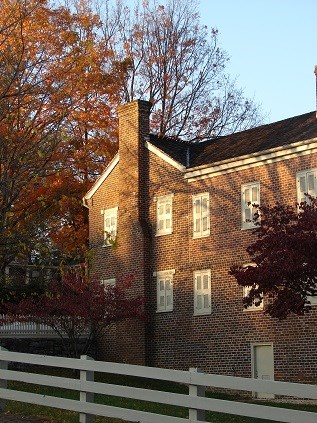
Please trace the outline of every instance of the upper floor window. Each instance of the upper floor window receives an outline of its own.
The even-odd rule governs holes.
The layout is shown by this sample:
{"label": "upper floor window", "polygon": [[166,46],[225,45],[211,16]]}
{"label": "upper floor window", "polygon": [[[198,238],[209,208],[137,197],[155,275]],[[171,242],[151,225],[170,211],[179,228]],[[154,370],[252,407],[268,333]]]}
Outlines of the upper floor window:
{"label": "upper floor window", "polygon": [[116,207],[109,209],[101,210],[101,214],[103,214],[104,220],[104,246],[109,246],[113,244],[116,238],[117,230],[117,217],[118,207]]}
{"label": "upper floor window", "polygon": [[[244,310],[249,311],[263,310],[263,299],[262,301],[258,303],[259,302],[253,302],[252,305],[251,305]],[[252,286],[243,286],[243,298],[244,298],[248,296],[250,291],[252,288]]]}
{"label": "upper floor window", "polygon": [[157,311],[160,312],[173,311],[173,275],[175,272],[174,268],[170,270],[158,271],[153,274],[157,279]]}
{"label": "upper floor window", "polygon": [[304,194],[308,194],[312,196],[317,197],[317,169],[308,169],[310,170],[305,170],[297,173],[296,177],[297,193],[297,199],[298,203],[304,202],[308,200],[306,195]]}
{"label": "upper floor window", "polygon": [[157,197],[157,229],[156,234],[161,235],[172,234],[172,210],[173,194],[163,196]]}
{"label": "upper floor window", "polygon": [[198,238],[210,235],[210,229],[209,206],[209,193],[204,193],[202,194],[194,195],[193,198],[193,237]]}
{"label": "upper floor window", "polygon": [[211,275],[210,268],[206,270],[200,270],[194,272],[194,315],[198,315],[209,314],[211,313]]}
{"label": "upper floor window", "polygon": [[112,286],[113,288],[116,284],[116,279],[114,278],[110,278],[112,279],[103,279],[99,282],[105,287]]}
{"label": "upper floor window", "polygon": [[254,216],[257,211],[256,205],[260,205],[260,182],[252,182],[247,184],[243,184],[241,187],[241,209],[242,229],[247,229],[256,227],[253,220]]}

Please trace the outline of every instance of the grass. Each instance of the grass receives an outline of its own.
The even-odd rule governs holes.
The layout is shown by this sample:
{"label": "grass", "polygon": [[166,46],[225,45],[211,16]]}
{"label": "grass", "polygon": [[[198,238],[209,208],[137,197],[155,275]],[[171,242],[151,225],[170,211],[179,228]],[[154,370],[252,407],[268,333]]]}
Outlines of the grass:
{"label": "grass", "polygon": [[[48,421],[63,423],[79,423],[78,413],[59,409],[12,401],[6,401],[5,413],[44,418]],[[95,399],[96,403],[151,412],[153,413],[169,415],[186,418],[188,417],[188,410],[185,408],[167,405],[163,405],[153,402],[148,402],[96,394]],[[125,385],[163,391],[188,394],[188,387],[178,384],[145,379],[112,375],[100,374],[96,374],[95,381],[106,383],[113,383],[119,385]],[[79,392],[64,389],[17,382],[10,382],[8,387],[12,389],[77,400],[79,399]],[[268,420],[258,419],[226,414],[210,412],[206,412],[206,421],[217,423],[265,423],[269,422]],[[295,404],[270,402],[268,401],[260,404],[306,411],[317,412],[317,405],[305,404]],[[206,396],[214,398],[232,401],[241,401],[254,403],[258,403],[257,401],[236,396],[231,394],[206,392]],[[117,423],[121,421],[117,419],[95,416],[95,423]],[[62,371],[57,369],[54,374],[58,376],[69,377],[75,377],[73,372]],[[33,372],[52,374],[52,369],[48,370],[44,368],[35,369],[31,368]]]}

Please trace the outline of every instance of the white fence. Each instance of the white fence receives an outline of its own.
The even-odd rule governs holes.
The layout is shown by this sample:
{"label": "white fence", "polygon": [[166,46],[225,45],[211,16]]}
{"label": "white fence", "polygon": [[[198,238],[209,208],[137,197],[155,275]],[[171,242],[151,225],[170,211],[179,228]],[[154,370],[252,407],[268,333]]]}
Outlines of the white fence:
{"label": "white fence", "polygon": [[[1,324],[0,325],[0,339],[3,338],[58,338],[59,336],[55,330],[50,326],[44,322],[34,322],[31,320],[12,321],[11,317],[9,319],[4,315],[0,315]],[[84,338],[90,335],[91,329],[92,328],[88,327],[82,333],[80,337]],[[62,330],[59,331],[64,334]]]}
{"label": "white fence", "polygon": [[[43,323],[37,323],[30,321],[15,321],[17,322],[8,321],[8,323],[2,323],[0,326],[0,338],[23,337],[56,337],[58,336],[54,330],[49,326]],[[5,316],[1,315],[0,318],[5,320]]]}
{"label": "white fence", "polygon": [[[211,411],[243,416],[266,419],[277,422],[299,423],[317,423],[317,413],[271,407],[262,405],[216,399],[205,397],[205,387],[224,388],[255,392],[263,392],[309,399],[317,399],[317,390],[315,385],[310,385],[224,376],[200,373],[195,368],[188,371],[182,371],[94,361],[86,356],[76,359],[9,352],[0,347],[0,394],[2,408],[6,399],[80,412],[80,423],[92,423],[95,415],[124,419],[130,422],[155,423],[196,423],[205,421],[205,411]],[[189,394],[182,394],[96,382],[94,380],[94,372],[101,372],[174,382],[189,385]],[[94,403],[94,397],[95,393],[183,407],[189,409],[188,418],[182,418]],[[7,389],[7,381],[18,381],[40,385],[63,388],[80,392],[80,400],[73,400]],[[80,379],[75,379],[7,370],[8,362],[24,363],[80,370]]]}

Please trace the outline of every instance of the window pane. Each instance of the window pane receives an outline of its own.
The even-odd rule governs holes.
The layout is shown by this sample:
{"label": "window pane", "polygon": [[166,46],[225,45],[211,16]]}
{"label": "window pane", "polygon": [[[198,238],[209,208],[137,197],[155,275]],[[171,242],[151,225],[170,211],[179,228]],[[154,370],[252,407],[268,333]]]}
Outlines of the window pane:
{"label": "window pane", "polygon": [[203,288],[204,290],[208,289],[209,285],[208,281],[209,279],[208,275],[203,275]]}
{"label": "window pane", "polygon": [[166,297],[166,305],[167,307],[171,305],[171,297],[172,296],[168,295]]}
{"label": "window pane", "polygon": [[200,219],[196,219],[195,224],[196,228],[196,232],[200,232],[201,228],[200,227]]}
{"label": "window pane", "polygon": [[110,217],[107,217],[105,221],[105,228],[110,228],[111,221]]}
{"label": "window pane", "polygon": [[308,189],[309,191],[313,191],[314,189],[314,175],[312,174],[308,174],[308,178],[307,176],[308,182]]}
{"label": "window pane", "polygon": [[160,307],[164,307],[165,305],[165,297],[164,296],[160,296],[160,300],[159,303]]}
{"label": "window pane", "polygon": [[159,230],[163,230],[164,226],[164,220],[162,219],[160,220],[159,221]]}
{"label": "window pane", "polygon": [[170,229],[171,227],[171,220],[170,219],[166,219],[166,229]]}
{"label": "window pane", "polygon": [[197,290],[201,290],[201,284],[202,286],[201,281],[201,276],[197,276],[196,282]]}
{"label": "window pane", "polygon": [[207,294],[205,294],[203,298],[204,302],[204,308],[208,308],[209,306],[209,295]]}
{"label": "window pane", "polygon": [[195,205],[195,209],[196,213],[200,213],[200,200],[196,200]]}
{"label": "window pane", "polygon": [[170,214],[171,212],[171,208],[170,204],[166,204],[165,209],[166,214]]}
{"label": "window pane", "polygon": [[160,291],[164,291],[164,280],[160,280],[159,283],[160,287]]}
{"label": "window pane", "polygon": [[165,284],[165,288],[166,290],[170,290],[171,288],[170,284],[170,280],[168,279],[166,279]]}
{"label": "window pane", "polygon": [[300,191],[303,193],[307,192],[306,183],[306,178],[305,176],[301,176],[300,179]]}
{"label": "window pane", "polygon": [[164,213],[164,206],[162,205],[161,204],[158,208],[159,215],[165,214]]}
{"label": "window pane", "polygon": [[203,231],[207,231],[208,227],[208,221],[207,217],[204,217],[202,221],[202,229]]}
{"label": "window pane", "polygon": [[250,209],[245,209],[245,221],[247,222],[251,222],[251,213]]}
{"label": "window pane", "polygon": [[198,296],[197,297],[197,309],[202,309],[202,296],[200,295]]}
{"label": "window pane", "polygon": [[207,210],[207,199],[205,196],[202,200],[202,210],[205,211]]}
{"label": "window pane", "polygon": [[245,189],[245,201],[246,203],[250,202],[250,191],[249,189]]}
{"label": "window pane", "polygon": [[257,202],[258,200],[258,188],[256,187],[252,187],[252,202]]}

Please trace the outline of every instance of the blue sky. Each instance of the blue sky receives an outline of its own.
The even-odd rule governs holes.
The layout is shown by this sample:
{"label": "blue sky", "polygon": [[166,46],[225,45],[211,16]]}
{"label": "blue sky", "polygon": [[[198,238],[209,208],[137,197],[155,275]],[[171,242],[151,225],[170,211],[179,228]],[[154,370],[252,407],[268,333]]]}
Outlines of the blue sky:
{"label": "blue sky", "polygon": [[209,27],[216,27],[219,31],[219,40],[221,47],[231,56],[227,69],[231,77],[237,77],[237,85],[244,89],[245,94],[261,104],[262,110],[267,116],[266,122],[272,122],[316,110],[316,86],[314,68],[317,63],[317,41],[316,32],[317,10],[317,0],[198,0],[200,4],[201,21]]}

